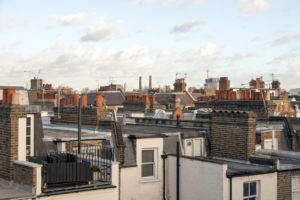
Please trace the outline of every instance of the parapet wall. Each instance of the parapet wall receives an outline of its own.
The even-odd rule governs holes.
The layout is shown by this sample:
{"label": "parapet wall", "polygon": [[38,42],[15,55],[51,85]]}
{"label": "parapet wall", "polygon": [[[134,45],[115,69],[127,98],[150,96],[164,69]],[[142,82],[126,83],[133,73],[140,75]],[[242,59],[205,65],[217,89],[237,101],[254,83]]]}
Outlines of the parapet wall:
{"label": "parapet wall", "polygon": [[[59,108],[54,106],[53,110],[54,112],[54,116],[55,117],[51,118],[51,123],[58,124],[77,124],[78,122],[78,107],[76,106],[64,106]],[[100,107],[83,107],[81,111],[81,121],[82,125],[98,125],[98,122],[102,120],[106,120],[107,115],[108,111],[107,109]]]}
{"label": "parapet wall", "polygon": [[[199,102],[195,102],[196,109],[203,108],[211,108],[214,110],[223,110],[244,111],[250,111],[254,112],[257,116],[258,121],[259,120],[263,119],[267,119],[268,117],[273,116],[276,106],[276,104],[271,101],[265,101],[265,105],[263,101],[250,101],[252,100],[246,101],[241,101],[237,100],[229,101],[225,100],[223,101],[213,101]],[[267,108],[267,113],[266,111]]]}

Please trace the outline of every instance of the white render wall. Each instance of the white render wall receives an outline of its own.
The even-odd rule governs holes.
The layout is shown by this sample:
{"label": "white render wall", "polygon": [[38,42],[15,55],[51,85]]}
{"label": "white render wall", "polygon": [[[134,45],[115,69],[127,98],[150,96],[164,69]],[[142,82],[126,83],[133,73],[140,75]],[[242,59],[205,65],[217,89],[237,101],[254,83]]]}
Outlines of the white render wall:
{"label": "white render wall", "polygon": [[[227,164],[218,164],[210,162],[202,161],[186,158],[180,157],[180,199],[197,200],[201,199],[210,200],[229,200],[229,180],[226,176]],[[176,200],[176,157],[168,155],[167,161],[166,171],[167,178],[166,182],[167,194],[167,200]]]}
{"label": "white render wall", "polygon": [[[147,138],[143,139],[136,139],[136,143],[137,167],[121,168],[121,200],[158,200],[162,199],[162,161],[161,156],[163,152],[163,138]],[[157,178],[153,180],[143,181],[141,175],[141,151],[145,148],[157,148]]]}
{"label": "white render wall", "polygon": [[26,118],[19,118],[18,121],[18,159],[16,160],[26,161]]}
{"label": "white render wall", "polygon": [[116,188],[103,189],[91,190],[83,192],[77,192],[66,194],[47,196],[49,197],[41,197],[37,199],[54,200],[118,200],[119,192],[118,194],[119,188],[118,189],[119,177],[119,163],[117,162],[113,162],[112,165],[112,185],[117,186]]}
{"label": "white render wall", "polygon": [[232,200],[239,200],[243,199],[243,182],[259,181],[260,195],[260,196],[259,200],[276,200],[277,198],[277,173],[269,173],[271,174],[266,174],[249,176],[233,177],[232,180]]}

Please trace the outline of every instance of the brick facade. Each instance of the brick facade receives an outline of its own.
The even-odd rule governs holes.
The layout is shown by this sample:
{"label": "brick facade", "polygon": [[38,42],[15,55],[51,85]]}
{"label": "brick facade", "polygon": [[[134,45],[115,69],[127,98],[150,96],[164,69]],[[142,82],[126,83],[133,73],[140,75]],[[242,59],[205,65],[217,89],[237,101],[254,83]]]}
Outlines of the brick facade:
{"label": "brick facade", "polygon": [[215,111],[212,113],[211,134],[211,156],[221,157],[234,159],[245,160],[247,161],[254,152],[255,151],[256,135],[256,115],[252,112],[245,112]]}
{"label": "brick facade", "polygon": [[31,167],[23,165],[20,165],[15,163],[14,165],[15,173],[14,178],[14,182],[21,185],[30,186],[33,188],[36,188],[37,183],[36,182],[37,171],[36,168]]}
{"label": "brick facade", "polygon": [[292,176],[300,176],[300,170],[294,170],[292,171],[286,171],[278,172],[277,177],[277,200],[292,200]]}
{"label": "brick facade", "polygon": [[0,105],[0,128],[1,126],[0,133],[0,176],[8,180],[13,180],[14,176],[14,167],[13,162],[18,159],[18,124],[19,118],[26,118],[25,107],[18,105]]}

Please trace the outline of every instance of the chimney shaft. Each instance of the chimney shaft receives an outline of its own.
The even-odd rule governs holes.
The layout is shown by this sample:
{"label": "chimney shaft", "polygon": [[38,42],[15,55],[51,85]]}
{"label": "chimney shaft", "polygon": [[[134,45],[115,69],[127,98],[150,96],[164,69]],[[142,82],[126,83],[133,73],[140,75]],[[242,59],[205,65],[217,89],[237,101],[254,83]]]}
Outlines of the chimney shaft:
{"label": "chimney shaft", "polygon": [[153,88],[152,87],[152,76],[150,74],[149,79],[149,89]]}
{"label": "chimney shaft", "polygon": [[139,76],[139,91],[142,91],[142,78],[143,77]]}

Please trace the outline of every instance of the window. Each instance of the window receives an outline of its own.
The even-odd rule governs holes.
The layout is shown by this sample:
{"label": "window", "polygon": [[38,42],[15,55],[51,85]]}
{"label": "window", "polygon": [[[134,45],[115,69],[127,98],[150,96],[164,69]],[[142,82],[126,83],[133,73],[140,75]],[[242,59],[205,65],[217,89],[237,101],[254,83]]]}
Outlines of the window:
{"label": "window", "polygon": [[258,200],[258,192],[259,194],[258,187],[259,183],[258,181],[255,181],[251,182],[247,182],[243,184],[243,200]]}
{"label": "window", "polygon": [[26,155],[29,156],[31,155],[31,118],[29,117],[27,117],[26,122]]}
{"label": "window", "polygon": [[142,166],[141,174],[142,178],[155,178],[156,174],[156,150],[154,149],[143,149],[142,152]]}
{"label": "window", "polygon": [[204,156],[206,155],[204,138],[192,138],[190,139],[185,139],[185,155],[190,156]]}
{"label": "window", "polygon": [[[264,139],[264,149],[272,149],[272,143],[273,143],[272,139]],[[274,150],[277,150],[278,148],[278,142],[277,138],[274,138]]]}
{"label": "window", "polygon": [[300,198],[300,176],[293,176],[292,179],[292,200],[299,200]]}

